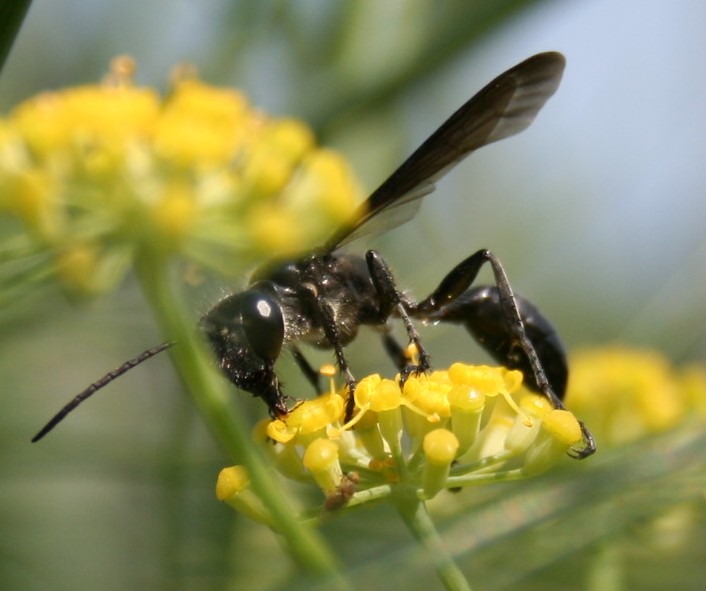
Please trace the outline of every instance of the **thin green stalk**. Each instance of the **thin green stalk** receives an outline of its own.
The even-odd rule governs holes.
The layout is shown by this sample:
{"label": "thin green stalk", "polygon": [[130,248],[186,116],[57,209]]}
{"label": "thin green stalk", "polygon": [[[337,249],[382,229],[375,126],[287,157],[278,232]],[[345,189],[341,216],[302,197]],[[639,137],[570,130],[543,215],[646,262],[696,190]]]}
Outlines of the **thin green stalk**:
{"label": "thin green stalk", "polygon": [[623,556],[619,542],[616,538],[610,538],[600,543],[596,553],[591,561],[587,575],[586,588],[590,591],[621,591],[625,588],[623,579],[622,560]]}
{"label": "thin green stalk", "polygon": [[143,256],[137,266],[138,275],[149,303],[165,335],[178,344],[169,351],[181,378],[189,391],[200,413],[234,462],[244,465],[248,472],[254,491],[258,494],[277,526],[278,531],[284,538],[291,553],[306,570],[314,574],[331,578],[333,588],[340,589],[350,588],[341,575],[334,558],[317,533],[301,523],[281,487],[275,482],[250,437],[250,429],[233,410],[226,384],[216,372],[212,361],[202,345],[177,289],[169,279],[166,265]]}
{"label": "thin green stalk", "polygon": [[463,574],[446,549],[427,510],[425,503],[418,498],[415,491],[396,491],[392,498],[399,513],[415,538],[424,547],[427,556],[431,559],[441,580],[448,591],[472,591]]}

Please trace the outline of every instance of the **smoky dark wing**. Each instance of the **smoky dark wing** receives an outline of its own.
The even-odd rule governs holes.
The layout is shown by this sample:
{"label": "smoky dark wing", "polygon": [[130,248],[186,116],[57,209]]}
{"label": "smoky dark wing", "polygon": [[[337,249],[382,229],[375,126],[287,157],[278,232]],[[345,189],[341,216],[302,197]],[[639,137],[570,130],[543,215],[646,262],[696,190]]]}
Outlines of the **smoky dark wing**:
{"label": "smoky dark wing", "polygon": [[326,243],[325,249],[333,250],[363,235],[386,230],[398,226],[412,218],[420,207],[422,197],[434,191],[436,181],[475,149],[514,135],[526,129],[546,102],[555,93],[563,74],[565,59],[559,52],[546,52],[530,57],[497,77],[462,106],[415,151],[354,213],[349,223],[343,225]]}

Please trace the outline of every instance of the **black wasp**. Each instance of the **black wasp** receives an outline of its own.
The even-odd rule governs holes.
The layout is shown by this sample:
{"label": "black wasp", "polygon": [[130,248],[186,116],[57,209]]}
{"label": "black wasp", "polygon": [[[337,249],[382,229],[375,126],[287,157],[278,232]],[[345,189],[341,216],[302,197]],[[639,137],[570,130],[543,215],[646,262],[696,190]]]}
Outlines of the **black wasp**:
{"label": "black wasp", "polygon": [[[517,134],[527,128],[560,83],[565,64],[564,56],[553,51],[532,56],[494,79],[450,117],[356,210],[351,222],[340,227],[322,247],[294,259],[272,261],[255,271],[246,290],[224,298],[201,319],[200,326],[215,352],[221,370],[234,385],[263,399],[273,417],[284,417],[290,412],[273,366],[285,345],[311,384],[319,391],[319,375],[299,350],[298,343],[308,343],[320,348],[332,349],[350,392],[346,409],[347,419],[355,412],[352,393],[356,383],[343,350],[354,339],[361,324],[380,328],[384,348],[398,367],[403,382],[410,374],[429,370],[430,359],[411,320],[464,324],[473,337],[503,366],[521,370],[529,387],[547,396],[555,408],[562,408],[568,373],[565,352],[552,326],[528,300],[514,294],[499,260],[488,250],[478,250],[450,271],[431,295],[417,303],[397,288],[390,268],[377,251],[367,251],[365,257],[341,252],[340,248],[362,235],[389,229],[412,219],[421,204],[421,198],[433,191],[435,181],[477,148]],[[126,371],[170,346],[166,344],[149,350],[110,373],[77,396],[32,439],[39,440],[83,400]],[[409,339],[418,350],[418,364],[412,365],[400,345],[390,333],[389,322],[392,317],[402,319]],[[493,286],[470,287],[484,263],[491,265],[495,281]],[[596,451],[593,439],[583,424],[583,447],[573,451],[574,457],[584,458]]]}

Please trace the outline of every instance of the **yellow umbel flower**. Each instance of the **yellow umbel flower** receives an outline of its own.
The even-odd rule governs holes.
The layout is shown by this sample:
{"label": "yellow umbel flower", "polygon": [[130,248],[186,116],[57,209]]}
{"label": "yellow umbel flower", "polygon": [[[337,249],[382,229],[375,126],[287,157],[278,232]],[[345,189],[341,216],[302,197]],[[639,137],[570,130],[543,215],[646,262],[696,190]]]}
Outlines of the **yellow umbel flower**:
{"label": "yellow umbel flower", "polygon": [[235,90],[210,86],[190,75],[174,76],[169,94],[163,98],[153,89],[133,85],[134,63],[125,57],[114,60],[110,74],[102,83],[42,93],[20,104],[0,124],[0,213],[20,221],[9,225],[13,234],[1,245],[17,276],[45,281],[56,280],[70,292],[88,294],[109,290],[122,278],[137,257],[179,258],[226,273],[239,274],[254,261],[298,252],[320,244],[336,226],[347,219],[361,191],[345,160],[335,152],[316,147],[312,131],[298,120],[270,118],[250,105],[246,98]]}
{"label": "yellow umbel flower", "polygon": [[682,369],[674,368],[664,356],[655,351],[615,346],[578,351],[572,357],[572,371],[566,398],[567,405],[588,422],[599,445],[618,445],[669,429],[688,419],[706,419],[706,373],[702,367],[693,366]]}
{"label": "yellow umbel flower", "polygon": [[553,465],[573,449],[580,447],[583,435],[579,423],[569,411],[553,409],[545,398],[523,389],[521,373],[500,367],[473,366],[457,363],[446,370],[410,377],[401,390],[398,375],[394,380],[373,375],[360,379],[355,392],[356,411],[351,421],[344,424],[346,388],[298,404],[286,418],[270,421],[266,427],[258,427],[256,438],[282,475],[296,480],[315,483],[324,493],[324,508],[339,508],[381,498],[394,493],[394,487],[413,488],[419,500],[432,498],[442,490],[534,474]]}

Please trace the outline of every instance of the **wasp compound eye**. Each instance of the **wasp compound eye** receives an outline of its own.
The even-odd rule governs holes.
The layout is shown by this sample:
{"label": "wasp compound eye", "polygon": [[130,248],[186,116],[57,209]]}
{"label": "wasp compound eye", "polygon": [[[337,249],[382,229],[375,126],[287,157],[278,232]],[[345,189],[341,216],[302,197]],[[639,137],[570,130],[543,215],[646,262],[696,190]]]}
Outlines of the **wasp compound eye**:
{"label": "wasp compound eye", "polygon": [[241,315],[244,331],[250,345],[255,353],[264,359],[276,359],[280,353],[284,338],[284,320],[281,308],[273,299],[265,294],[255,291],[247,291],[242,293],[240,303]]}

